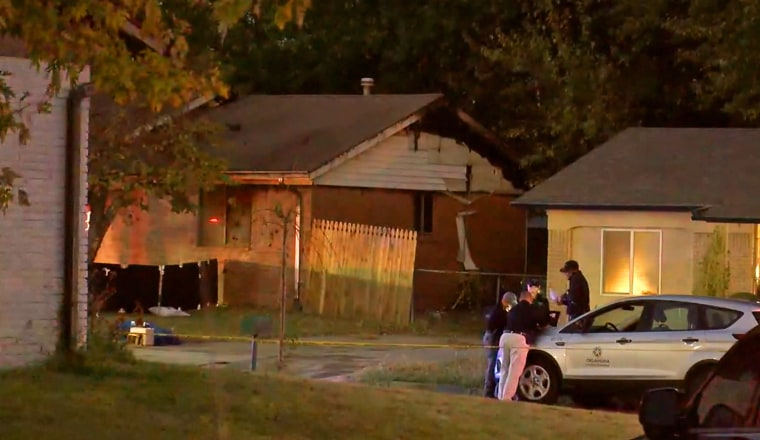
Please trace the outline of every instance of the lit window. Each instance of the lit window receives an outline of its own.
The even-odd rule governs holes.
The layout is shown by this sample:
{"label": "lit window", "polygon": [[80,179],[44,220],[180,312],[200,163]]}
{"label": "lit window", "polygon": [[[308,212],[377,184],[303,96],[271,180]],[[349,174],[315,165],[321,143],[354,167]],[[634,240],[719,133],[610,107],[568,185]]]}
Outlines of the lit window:
{"label": "lit window", "polygon": [[654,231],[604,230],[602,234],[602,293],[611,294],[632,294],[636,295],[659,294],[660,286],[661,240],[661,231]]}

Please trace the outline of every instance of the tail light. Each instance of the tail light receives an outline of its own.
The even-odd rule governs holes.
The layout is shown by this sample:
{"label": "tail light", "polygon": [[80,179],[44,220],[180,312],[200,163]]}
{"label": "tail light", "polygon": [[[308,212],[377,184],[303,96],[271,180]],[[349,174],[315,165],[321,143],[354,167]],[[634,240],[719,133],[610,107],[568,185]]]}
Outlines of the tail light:
{"label": "tail light", "polygon": [[755,311],[754,310],[753,315],[758,323],[759,325],[760,323],[760,311]]}
{"label": "tail light", "polygon": [[738,334],[740,333],[735,333],[731,335],[737,340],[738,340],[742,339],[745,335],[744,333]]}

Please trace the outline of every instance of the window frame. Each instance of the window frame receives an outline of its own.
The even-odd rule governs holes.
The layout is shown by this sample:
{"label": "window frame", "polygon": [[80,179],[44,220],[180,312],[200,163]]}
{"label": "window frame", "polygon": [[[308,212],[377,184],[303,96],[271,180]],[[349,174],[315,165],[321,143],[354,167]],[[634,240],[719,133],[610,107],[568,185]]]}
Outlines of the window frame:
{"label": "window frame", "polygon": [[[584,318],[576,320],[571,323],[566,324],[563,328],[558,331],[558,334],[604,334],[607,332],[588,332],[588,328],[583,331],[577,331],[579,324],[586,327],[589,319],[593,321],[597,317],[613,310],[627,306],[642,307],[641,316],[642,316],[651,302],[649,301],[638,299],[633,299],[629,301],[625,301],[615,302],[602,307],[586,315]],[[619,333],[633,333],[620,331]],[[608,332],[612,334],[613,332]]]}
{"label": "window frame", "polygon": [[[635,232],[650,233],[658,233],[658,274],[657,295],[662,295],[662,269],[663,235],[661,229],[633,228],[602,228],[600,232],[600,287],[599,291],[601,296],[618,297],[632,297],[641,295],[632,292],[634,273]],[[604,249],[606,232],[625,232],[629,233],[630,250],[629,251],[629,293],[613,293],[605,292],[604,286],[605,282],[605,253]]]}
{"label": "window frame", "polygon": [[[198,207],[196,215],[197,224],[196,247],[203,248],[211,248],[226,247],[227,223],[227,213],[226,204],[227,190],[226,185],[219,185],[207,190],[201,190],[198,194]],[[215,191],[222,191],[222,198],[225,202],[225,208],[222,213],[221,224],[221,234],[223,242],[221,245],[210,244],[205,240],[204,227],[207,220],[204,217],[204,207],[208,202],[203,201],[208,199],[208,194]]]}
{"label": "window frame", "polygon": [[[433,234],[435,227],[434,221],[435,219],[435,203],[434,192],[430,191],[418,191],[413,193],[414,230],[420,235],[428,235]],[[430,211],[429,222],[430,227],[429,230],[425,230],[426,218],[425,213],[426,199],[429,198]]]}
{"label": "window frame", "polygon": [[649,309],[645,311],[649,314],[650,326],[654,321],[654,314],[656,309],[660,306],[667,308],[672,308],[683,307],[687,309],[687,327],[688,325],[688,308],[695,308],[697,322],[696,324],[697,328],[681,330],[682,329],[654,330],[655,329],[642,330],[639,332],[650,333],[661,333],[686,332],[705,331],[701,327],[704,322],[704,311],[703,304],[695,302],[676,300],[668,300],[658,299],[656,300],[650,300],[648,305]]}
{"label": "window frame", "polygon": [[699,304],[700,312],[700,327],[707,327],[707,318],[708,310],[711,309],[716,311],[731,312],[735,313],[736,317],[720,328],[700,328],[699,331],[723,331],[731,327],[737,322],[745,315],[745,311],[730,308],[711,305],[705,304]]}
{"label": "window frame", "polygon": [[760,224],[755,224],[754,230],[753,251],[754,258],[753,271],[753,293],[757,293],[760,288]]}
{"label": "window frame", "polygon": [[[251,249],[252,232],[248,232],[248,242],[237,243],[229,241],[229,229],[228,225],[230,214],[229,197],[230,199],[230,185],[226,185],[222,184],[215,187],[211,190],[203,191],[199,192],[198,199],[198,207],[196,215],[197,224],[196,243],[196,247],[201,248],[226,248]],[[222,240],[222,244],[208,244],[204,239],[204,228],[206,220],[202,216],[203,211],[204,195],[214,191],[220,191],[223,197],[224,203],[223,215],[221,216],[220,223]],[[253,228],[253,216],[252,212],[253,206],[253,200],[249,199],[248,203],[251,210],[250,217],[248,221],[249,229]]]}

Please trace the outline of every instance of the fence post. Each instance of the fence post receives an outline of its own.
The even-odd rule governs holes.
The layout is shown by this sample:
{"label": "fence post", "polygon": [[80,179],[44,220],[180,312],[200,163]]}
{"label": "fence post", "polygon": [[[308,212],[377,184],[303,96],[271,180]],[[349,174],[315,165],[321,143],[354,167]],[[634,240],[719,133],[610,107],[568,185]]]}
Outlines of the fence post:
{"label": "fence post", "polygon": [[251,371],[255,371],[257,366],[257,344],[256,339],[257,335],[253,334],[251,341],[251,356],[250,367]]}

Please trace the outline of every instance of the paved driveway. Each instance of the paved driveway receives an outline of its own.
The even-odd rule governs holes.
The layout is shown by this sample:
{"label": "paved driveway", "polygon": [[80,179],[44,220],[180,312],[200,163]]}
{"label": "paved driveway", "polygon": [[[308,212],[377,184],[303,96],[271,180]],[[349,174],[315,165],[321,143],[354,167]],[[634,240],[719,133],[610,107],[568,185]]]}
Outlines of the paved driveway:
{"label": "paved driveway", "polygon": [[[330,337],[324,338],[303,338],[302,341],[314,341],[359,342],[366,345],[360,346],[300,345],[285,345],[285,367],[284,372],[307,378],[338,380],[350,380],[364,369],[386,363],[443,362],[454,359],[464,353],[480,354],[480,349],[446,348],[407,348],[376,346],[371,344],[450,344],[451,340],[444,338],[405,336],[385,336],[371,339],[363,338]],[[188,342],[178,346],[146,347],[133,347],[136,357],[143,360],[164,363],[241,369],[246,370],[250,369],[250,342]],[[278,348],[276,344],[258,344],[257,371],[276,371],[277,352]],[[477,339],[463,343],[477,344]]]}

